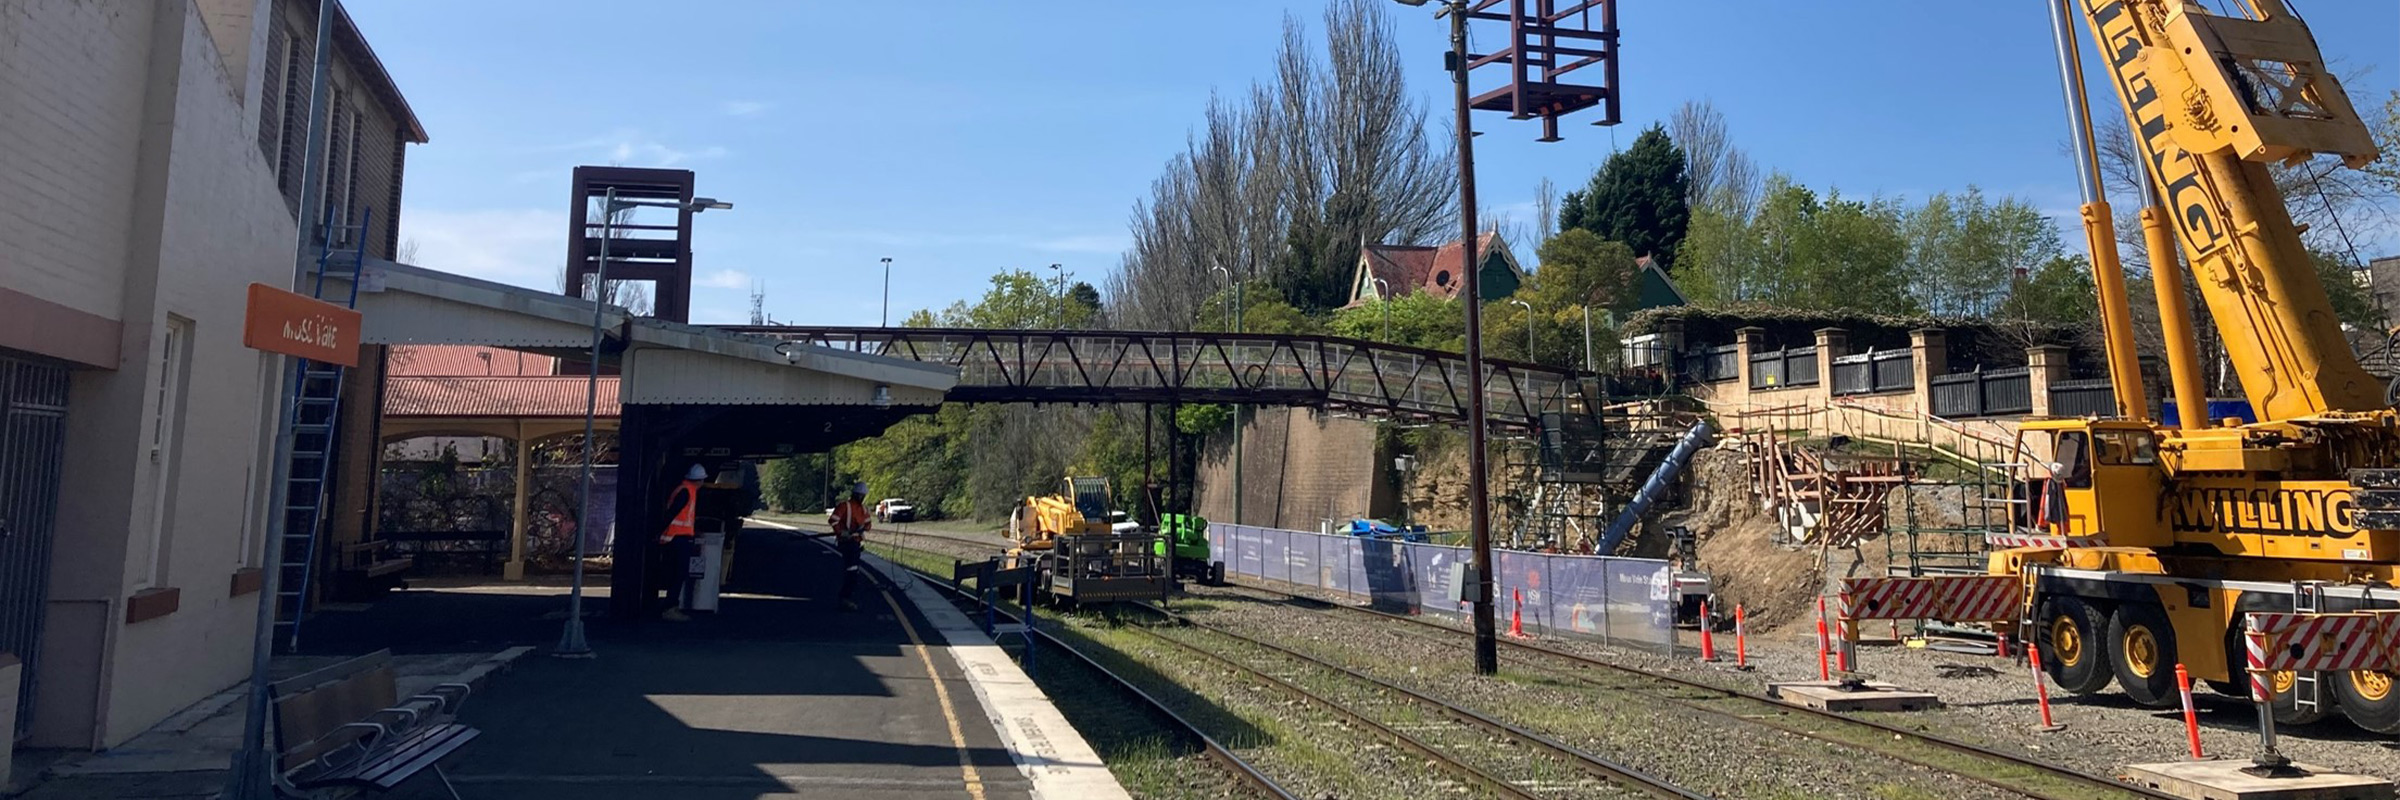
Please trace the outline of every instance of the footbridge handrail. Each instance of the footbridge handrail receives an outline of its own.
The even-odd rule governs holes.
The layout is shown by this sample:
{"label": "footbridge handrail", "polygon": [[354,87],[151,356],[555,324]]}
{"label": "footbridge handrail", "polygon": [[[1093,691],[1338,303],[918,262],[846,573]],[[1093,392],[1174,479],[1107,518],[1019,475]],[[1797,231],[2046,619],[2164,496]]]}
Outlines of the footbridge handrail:
{"label": "footbridge handrail", "polygon": [[1486,358],[1484,381],[1469,381],[1462,354],[1331,336],[1282,334],[1084,330],[1035,330],[747,325],[719,327],[728,331],[773,338],[804,345],[950,365],[960,370],[960,380],[946,397],[953,402],[1166,403],[1238,403],[1313,407],[1409,421],[1464,423],[1469,390],[1481,384],[1491,425],[1519,429],[1538,428],[1542,413],[1584,413],[1590,376],[1566,369]]}

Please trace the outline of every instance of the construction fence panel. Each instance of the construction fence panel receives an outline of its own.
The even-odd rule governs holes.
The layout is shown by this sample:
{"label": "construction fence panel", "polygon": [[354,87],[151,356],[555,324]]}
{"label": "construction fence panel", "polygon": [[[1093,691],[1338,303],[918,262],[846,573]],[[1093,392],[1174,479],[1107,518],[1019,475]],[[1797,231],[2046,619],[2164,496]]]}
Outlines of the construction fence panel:
{"label": "construction fence panel", "polygon": [[[1213,523],[1208,535],[1232,577],[1315,589],[1389,613],[1428,616],[1456,623],[1467,619],[1468,606],[1455,601],[1449,585],[1454,567],[1472,558],[1464,547]],[[1527,633],[1578,635],[1659,650],[1672,646],[1674,605],[1668,564],[1661,560],[1499,551],[1495,555],[1495,603],[1502,626],[1515,611]]]}

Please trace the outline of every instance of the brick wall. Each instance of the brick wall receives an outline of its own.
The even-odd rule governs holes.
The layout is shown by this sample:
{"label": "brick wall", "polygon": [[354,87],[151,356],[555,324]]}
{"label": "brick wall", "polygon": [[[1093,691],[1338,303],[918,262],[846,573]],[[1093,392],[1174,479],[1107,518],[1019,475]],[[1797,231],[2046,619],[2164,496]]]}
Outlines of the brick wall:
{"label": "brick wall", "polygon": [[129,247],[134,181],[148,66],[151,4],[68,3],[0,0],[0,19],[11,32],[0,36],[0,166],[0,242],[6,242],[7,286],[39,298],[112,319],[122,316],[119,299]]}

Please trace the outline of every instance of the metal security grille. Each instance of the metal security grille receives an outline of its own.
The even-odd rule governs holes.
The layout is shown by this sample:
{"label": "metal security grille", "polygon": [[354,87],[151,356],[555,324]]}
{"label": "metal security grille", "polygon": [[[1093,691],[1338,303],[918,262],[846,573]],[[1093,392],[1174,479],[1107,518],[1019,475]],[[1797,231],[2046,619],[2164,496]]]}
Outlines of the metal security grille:
{"label": "metal security grille", "polygon": [[19,710],[10,739],[24,735],[30,722],[48,581],[51,542],[56,520],[64,446],[64,427],[68,390],[68,371],[62,366],[0,355],[0,652],[14,653],[23,663]]}

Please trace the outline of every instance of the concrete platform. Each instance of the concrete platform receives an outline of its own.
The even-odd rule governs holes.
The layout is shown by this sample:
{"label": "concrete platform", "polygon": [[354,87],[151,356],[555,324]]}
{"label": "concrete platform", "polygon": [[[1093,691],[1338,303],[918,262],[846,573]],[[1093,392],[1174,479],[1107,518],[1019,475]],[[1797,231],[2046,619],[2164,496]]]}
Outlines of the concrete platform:
{"label": "concrete platform", "polygon": [[2251,764],[2243,760],[2215,760],[2128,765],[2123,770],[2125,779],[2132,783],[2194,800],[2392,800],[2395,788],[2389,780],[2369,776],[2335,773],[2314,765],[2295,763],[2308,776],[2288,778],[2262,778],[2240,772]]}
{"label": "concrete platform", "polygon": [[[682,623],[592,616],[587,632],[596,658],[569,660],[548,657],[564,621],[565,592],[557,580],[530,583],[427,581],[366,607],[324,614],[308,638],[312,652],[289,665],[296,673],[320,661],[388,646],[425,670],[404,669],[403,684],[480,669],[496,658],[515,658],[512,666],[465,702],[459,718],[483,734],[444,762],[463,796],[544,800],[820,798],[824,800],[1123,798],[1114,777],[1019,669],[948,604],[860,586],[857,611],[844,611],[836,600],[841,562],[827,548],[775,530],[746,531],[722,611]],[[183,744],[129,747],[57,769],[27,800],[133,797],[203,800],[215,796],[232,750],[224,710],[238,732],[240,705],[232,694],[162,725],[159,732]],[[386,797],[422,800],[448,797],[437,781],[424,776]],[[492,648],[469,657],[450,655],[468,642]]]}
{"label": "concrete platform", "polygon": [[1790,704],[1836,712],[1859,711],[1911,711],[1938,708],[1943,704],[1934,693],[1904,689],[1892,684],[1871,681],[1865,682],[1863,690],[1854,690],[1836,681],[1808,681],[1802,682],[1770,683],[1767,690],[1769,696]]}

